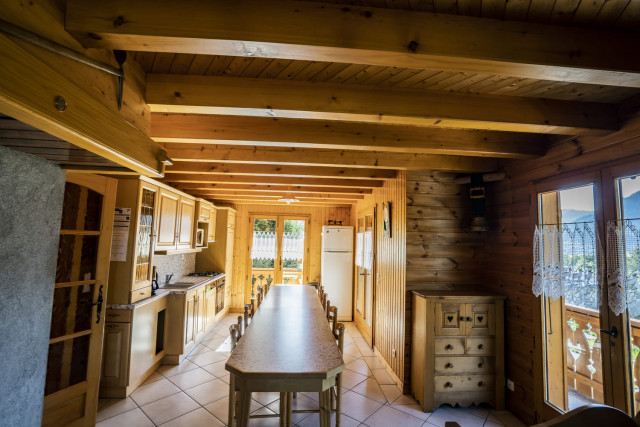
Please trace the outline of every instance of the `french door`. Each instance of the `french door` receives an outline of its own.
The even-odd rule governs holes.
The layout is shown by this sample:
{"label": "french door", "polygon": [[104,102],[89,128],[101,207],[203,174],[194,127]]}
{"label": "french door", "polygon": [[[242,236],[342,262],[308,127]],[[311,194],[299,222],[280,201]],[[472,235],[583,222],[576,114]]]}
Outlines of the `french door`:
{"label": "french door", "polygon": [[375,270],[375,238],[376,234],[375,207],[362,213],[357,219],[356,258],[356,292],[354,318],[356,326],[362,334],[369,346],[373,347],[374,309],[374,296],[375,288],[374,284]]}
{"label": "french door", "polygon": [[108,274],[117,180],[95,175],[67,173],[56,271],[43,409],[42,425],[94,426],[96,417],[104,325],[104,306],[107,293]]}
{"label": "french door", "polygon": [[251,298],[266,284],[306,284],[309,280],[309,259],[308,229],[310,221],[308,216],[273,215],[256,215],[250,215],[250,222],[248,264],[251,268],[249,286],[245,295]]}
{"label": "french door", "polygon": [[[640,166],[637,164],[606,169],[602,171],[559,179],[536,185],[538,226],[547,233],[557,233],[557,247],[553,248],[552,239],[542,240],[541,254],[546,254],[563,279],[564,291],[560,298],[546,297],[540,299],[542,342],[541,361],[544,369],[543,388],[535,392],[536,396],[544,395],[543,405],[537,405],[543,419],[550,419],[558,412],[566,412],[587,404],[600,403],[616,407],[633,415],[640,409],[640,264]],[[627,288],[625,294],[630,303],[616,312],[609,303],[610,284],[617,272]]]}

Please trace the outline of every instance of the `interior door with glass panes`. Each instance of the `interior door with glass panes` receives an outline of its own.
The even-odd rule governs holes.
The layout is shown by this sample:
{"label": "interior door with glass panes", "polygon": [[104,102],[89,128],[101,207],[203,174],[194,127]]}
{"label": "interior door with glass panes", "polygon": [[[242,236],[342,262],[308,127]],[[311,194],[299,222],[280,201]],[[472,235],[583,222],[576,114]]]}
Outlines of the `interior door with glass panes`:
{"label": "interior door with glass panes", "polygon": [[109,264],[117,180],[95,175],[67,173],[55,281],[45,388],[42,426],[72,425],[81,426],[94,426],[96,418],[104,326],[104,306],[107,293]]}
{"label": "interior door with glass panes", "polygon": [[281,216],[278,218],[279,224],[278,230],[281,230],[279,237],[280,244],[279,259],[279,264],[281,277],[281,281],[276,283],[302,285],[308,283],[308,252],[309,251],[306,238],[307,234],[306,229],[309,219],[305,217],[297,217]]}
{"label": "interior door with glass panes", "polygon": [[373,348],[374,302],[375,253],[375,208],[363,213],[357,220],[356,253],[356,293],[355,303],[354,322],[368,344]]}
{"label": "interior door with glass panes", "polygon": [[251,271],[249,287],[249,292],[245,294],[251,299],[254,299],[259,292],[263,289],[264,285],[278,283],[280,278],[280,269],[278,268],[280,261],[278,254],[279,243],[278,234],[278,220],[277,216],[272,216],[274,217],[253,215],[250,219],[251,232],[250,237],[249,259],[251,264]]}

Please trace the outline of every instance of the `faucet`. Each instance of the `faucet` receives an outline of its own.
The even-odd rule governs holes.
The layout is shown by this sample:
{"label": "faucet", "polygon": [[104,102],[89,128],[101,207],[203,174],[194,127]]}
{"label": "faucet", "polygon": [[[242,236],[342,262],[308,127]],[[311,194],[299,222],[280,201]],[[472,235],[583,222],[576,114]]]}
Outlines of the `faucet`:
{"label": "faucet", "polygon": [[170,274],[166,275],[166,277],[165,286],[169,284],[173,276],[173,274]]}

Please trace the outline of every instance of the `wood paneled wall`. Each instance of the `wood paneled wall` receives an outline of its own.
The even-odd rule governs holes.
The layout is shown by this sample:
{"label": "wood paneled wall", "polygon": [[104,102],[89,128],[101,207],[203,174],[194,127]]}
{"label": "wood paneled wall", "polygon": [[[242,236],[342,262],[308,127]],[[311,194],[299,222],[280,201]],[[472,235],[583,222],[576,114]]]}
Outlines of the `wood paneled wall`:
{"label": "wood paneled wall", "polygon": [[506,162],[504,166],[507,173],[507,179],[489,185],[487,193],[492,230],[486,237],[485,289],[499,293],[507,296],[505,310],[506,365],[507,377],[515,382],[515,392],[507,392],[508,409],[529,424],[534,423],[534,378],[542,373],[542,366],[534,366],[534,317],[540,301],[532,294],[532,241],[535,218],[531,217],[530,194],[530,186],[536,182],[562,174],[575,174],[602,169],[618,163],[637,162],[640,154],[640,118],[629,123],[622,131],[605,137],[585,137],[575,138],[551,147],[545,156],[538,159]]}
{"label": "wood paneled wall", "polygon": [[[471,218],[471,210],[468,185],[456,184],[450,176],[441,178],[437,173],[426,171],[408,171],[407,175],[406,188],[407,212],[407,243],[406,326],[405,336],[407,353],[411,345],[412,302],[411,290],[424,290],[479,289],[483,283],[484,235],[470,232],[468,228]],[[405,392],[409,392],[410,366],[411,360],[407,358],[405,373]]]}
{"label": "wood paneled wall", "polygon": [[237,210],[234,249],[234,259],[231,309],[240,309],[245,304],[249,302],[250,275],[251,267],[247,262],[247,251],[250,244],[251,229],[250,216],[254,214],[279,215],[309,215],[311,220],[310,229],[306,230],[309,237],[309,282],[320,282],[321,262],[321,227],[328,224],[328,220],[342,220],[344,225],[353,225],[351,221],[351,208],[325,207],[306,207],[246,204],[238,204],[234,206]]}
{"label": "wood paneled wall", "polygon": [[[397,177],[386,181],[382,188],[374,189],[373,194],[366,196],[364,200],[358,202],[355,207],[355,216],[359,216],[359,213],[372,207],[376,206],[376,271],[379,277],[375,292],[374,346],[379,352],[397,377],[405,383],[405,357],[410,355],[405,343],[405,303],[406,247],[406,171],[399,171]],[[391,202],[390,214],[391,224],[391,238],[383,238],[382,202]],[[397,350],[394,358],[392,350]]]}

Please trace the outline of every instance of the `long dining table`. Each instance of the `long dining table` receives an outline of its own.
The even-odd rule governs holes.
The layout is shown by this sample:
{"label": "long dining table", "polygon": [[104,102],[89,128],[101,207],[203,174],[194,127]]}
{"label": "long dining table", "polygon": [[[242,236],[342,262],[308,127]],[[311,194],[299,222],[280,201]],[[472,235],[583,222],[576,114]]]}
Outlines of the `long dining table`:
{"label": "long dining table", "polygon": [[314,287],[301,285],[278,285],[271,288],[255,313],[249,326],[226,362],[225,367],[234,378],[235,386],[239,393],[238,426],[244,427],[248,425],[251,392],[281,392],[280,416],[282,426],[292,423],[285,415],[291,411],[291,392],[318,392],[320,405],[320,426],[330,426],[330,388],[336,384],[336,376],[345,369],[345,365]]}

